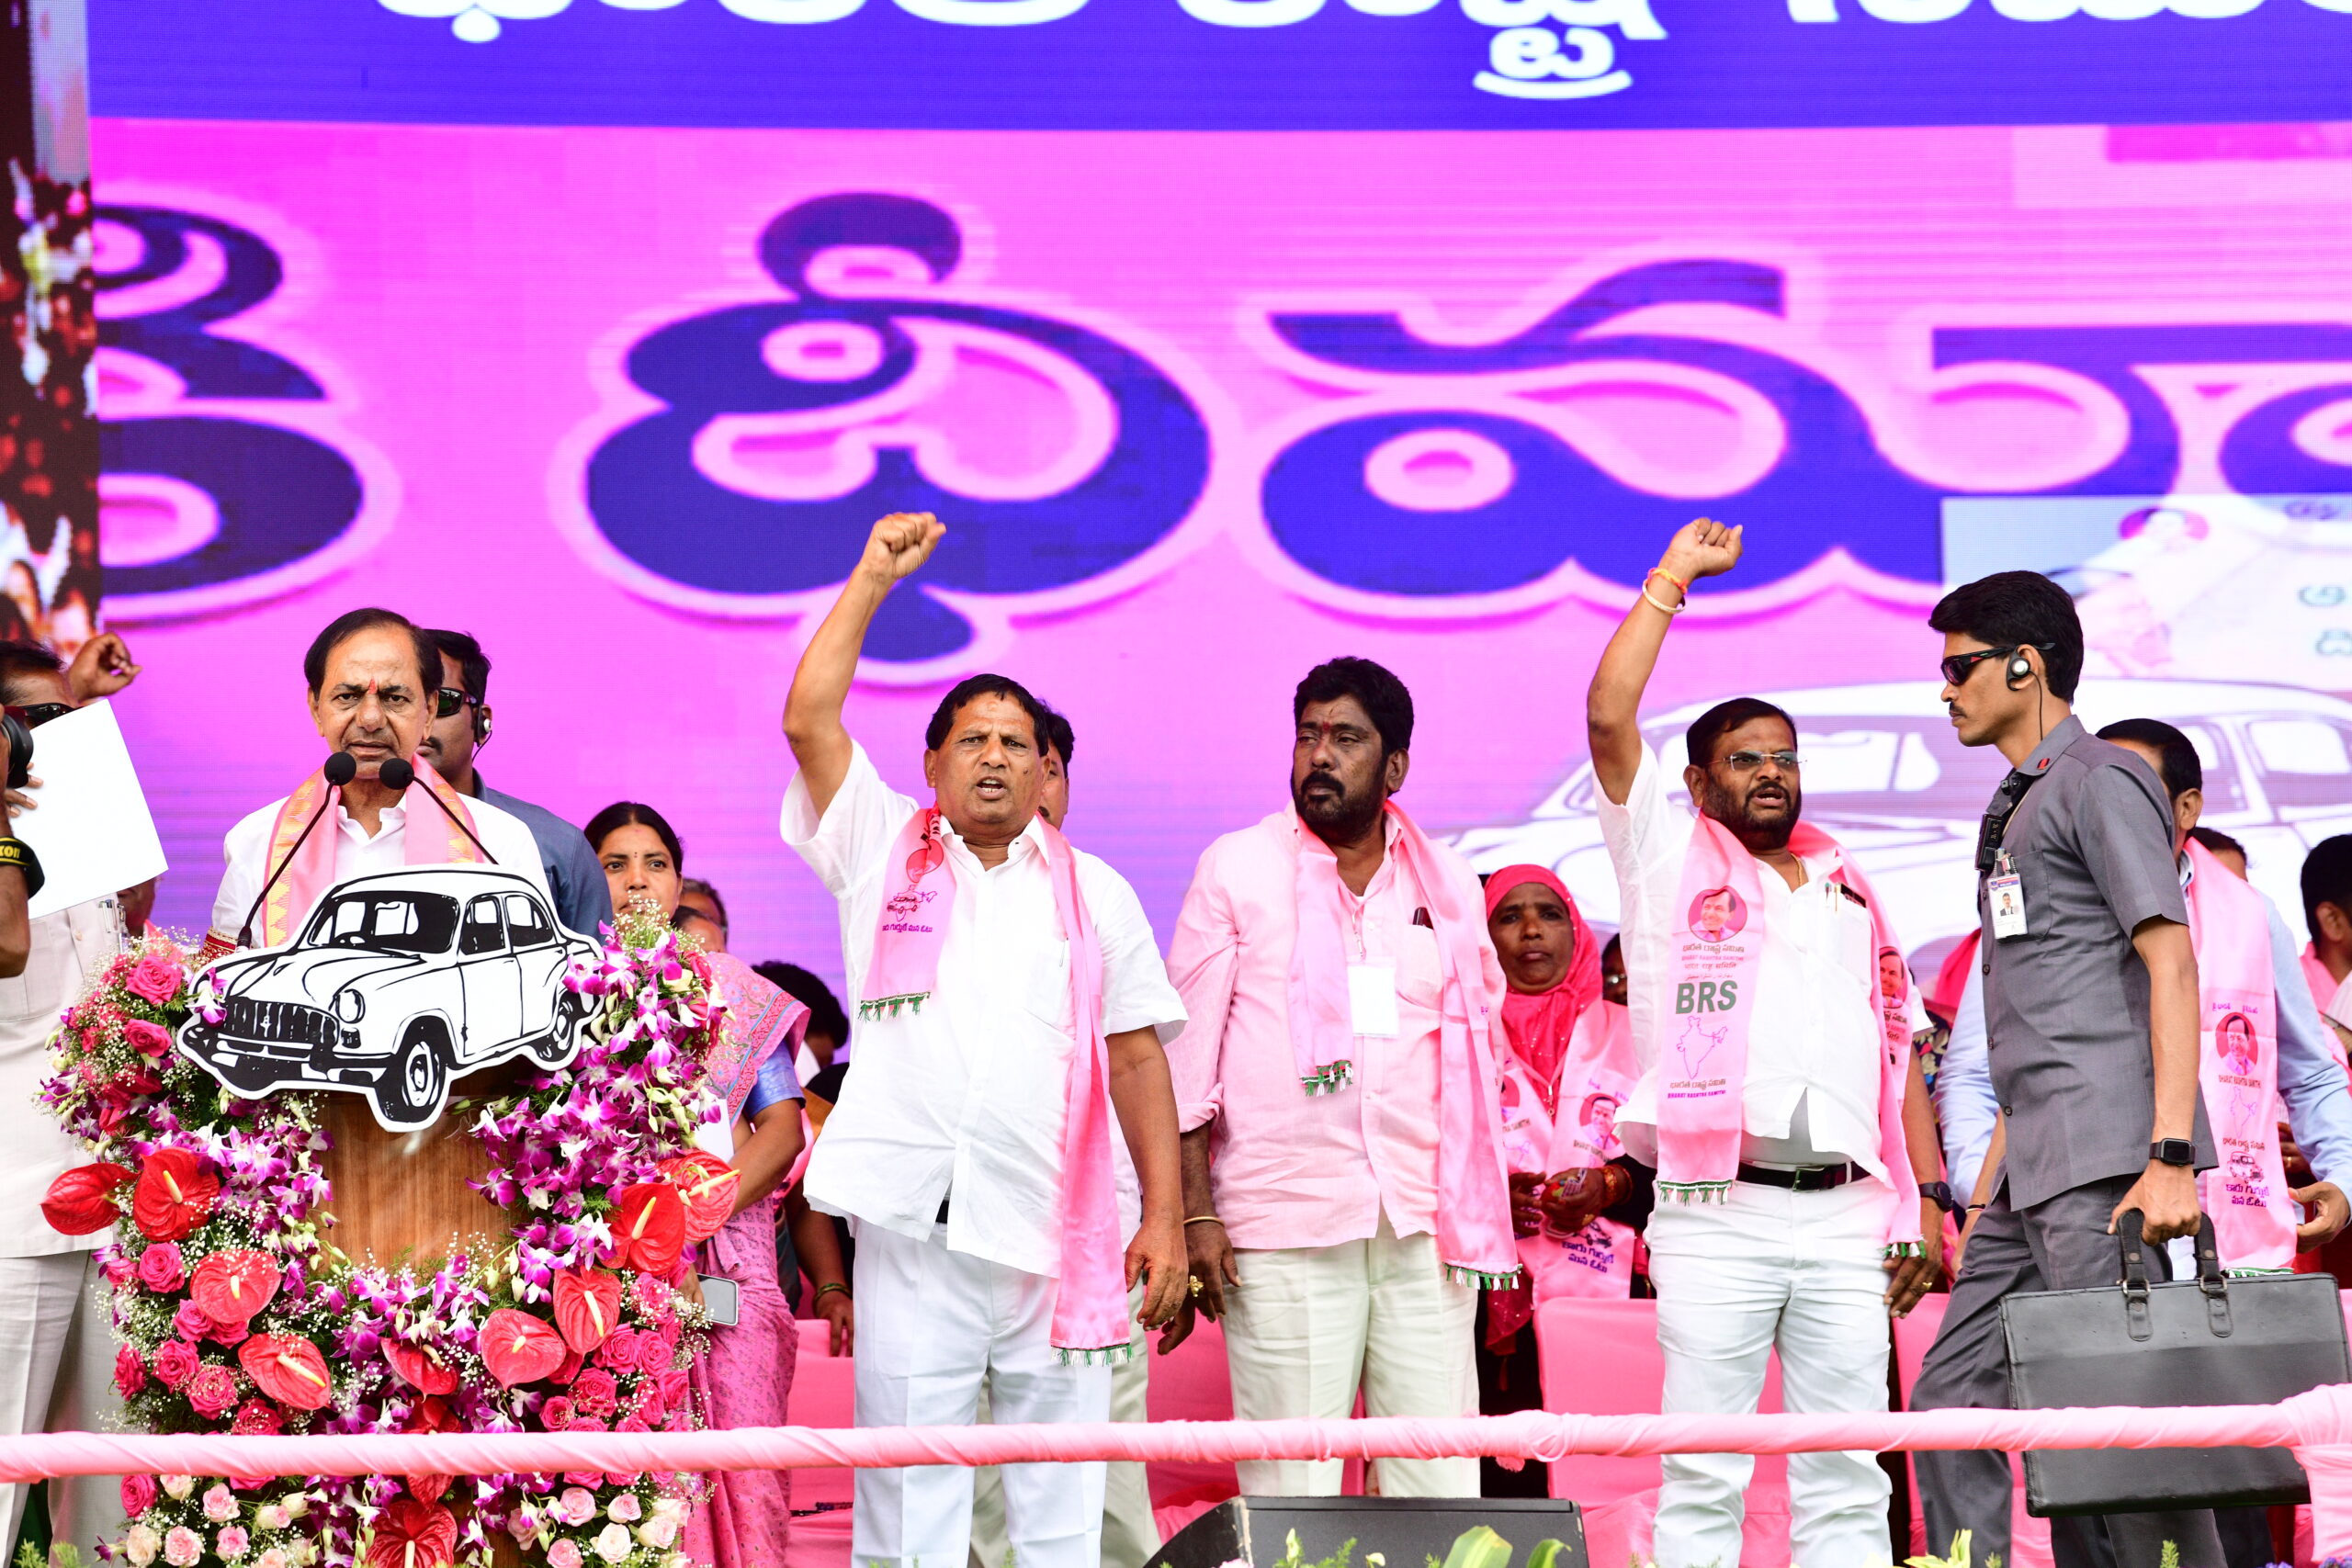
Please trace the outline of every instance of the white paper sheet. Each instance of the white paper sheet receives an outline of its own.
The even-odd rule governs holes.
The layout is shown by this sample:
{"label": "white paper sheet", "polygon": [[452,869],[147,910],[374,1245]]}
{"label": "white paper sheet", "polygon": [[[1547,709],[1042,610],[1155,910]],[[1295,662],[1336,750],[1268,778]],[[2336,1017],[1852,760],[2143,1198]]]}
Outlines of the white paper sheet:
{"label": "white paper sheet", "polygon": [[108,703],[98,701],[35,729],[31,774],[42,783],[32,794],[39,809],[11,815],[13,832],[38,854],[47,879],[42,892],[30,902],[29,914],[36,919],[138,885],[167,869],[163,848],[119,727]]}

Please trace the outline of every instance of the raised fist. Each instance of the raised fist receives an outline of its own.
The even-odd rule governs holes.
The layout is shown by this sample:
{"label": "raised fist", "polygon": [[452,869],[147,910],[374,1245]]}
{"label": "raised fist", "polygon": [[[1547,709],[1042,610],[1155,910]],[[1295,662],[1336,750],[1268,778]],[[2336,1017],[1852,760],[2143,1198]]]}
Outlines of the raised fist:
{"label": "raised fist", "polygon": [[1670,542],[1660,564],[1663,570],[1688,582],[1725,573],[1736,566],[1742,553],[1741,529],[1701,517],[1684,525]]}
{"label": "raised fist", "polygon": [[859,568],[887,587],[916,571],[930,556],[946,530],[932,513],[891,513],[875,524]]}

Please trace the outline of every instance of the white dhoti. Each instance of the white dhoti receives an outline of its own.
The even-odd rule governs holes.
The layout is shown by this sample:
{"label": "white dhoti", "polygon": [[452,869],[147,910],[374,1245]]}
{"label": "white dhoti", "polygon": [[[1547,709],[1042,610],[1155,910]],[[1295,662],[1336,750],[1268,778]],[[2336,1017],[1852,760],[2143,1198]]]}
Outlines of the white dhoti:
{"label": "white dhoti", "polygon": [[[1057,1281],[948,1249],[943,1225],[925,1242],[861,1224],[855,1257],[855,1419],[859,1427],[972,1424],[985,1386],[995,1422],[1006,1425],[1107,1420],[1110,1415],[1110,1368],[1060,1365],[1049,1339]],[[973,1502],[972,1472],[957,1465],[860,1471],[856,1473],[852,1557],[860,1567],[962,1564],[969,1551]],[[1101,1462],[1001,1466],[1007,1542],[1022,1568],[1096,1568],[1101,1547],[1106,1467]]]}
{"label": "white dhoti", "polygon": [[[111,1382],[116,1345],[107,1317],[108,1294],[87,1250],[0,1259],[0,1432],[14,1434],[57,1430],[110,1430],[122,1407]],[[122,1528],[119,1476],[96,1476],[50,1482],[47,1499],[53,1541],[75,1544],[87,1560],[100,1538],[112,1539]],[[27,1487],[0,1486],[0,1542],[14,1541],[23,1520]]]}
{"label": "white dhoti", "polygon": [[[1150,1495],[1147,1467],[1139,1462],[1107,1462],[1101,1552],[1101,1568],[1141,1568],[1162,1546]],[[1012,1551],[1006,1532],[1002,1487],[998,1467],[987,1466],[974,1472],[974,1505],[969,1561],[973,1568],[1005,1568]],[[1148,1422],[1149,1338],[1138,1324],[1133,1325],[1131,1359],[1111,1365],[1110,1419],[1114,1422]],[[1142,1281],[1129,1292],[1131,1324],[1142,1303]],[[984,1390],[977,1419],[985,1423],[996,1419]]]}
{"label": "white dhoti", "polygon": [[[1433,1235],[1396,1237],[1385,1216],[1374,1237],[1324,1247],[1236,1251],[1240,1285],[1227,1285],[1224,1327],[1237,1419],[1347,1418],[1360,1390],[1369,1416],[1451,1418],[1478,1413],[1474,1347],[1475,1292],[1445,1280]],[[1385,1496],[1476,1496],[1480,1483],[1478,1461],[1469,1458],[1376,1461],[1379,1494]],[[1341,1487],[1343,1461],[1247,1461],[1237,1465],[1241,1492],[1250,1495],[1338,1495]]]}
{"label": "white dhoti", "polygon": [[[1771,1350],[1780,1352],[1785,1408],[1792,1413],[1871,1413],[1886,1409],[1890,1330],[1884,1299],[1883,1185],[1867,1179],[1827,1191],[1801,1193],[1747,1182],[1734,1182],[1725,1203],[1659,1202],[1646,1230],[1665,1369],[1663,1407],[1667,1414],[1745,1414],[1757,1409]],[[1810,1568],[1882,1568],[1892,1560],[1887,1517],[1891,1482],[1871,1451],[1791,1454],[1788,1464],[1792,1560]],[[1665,1455],[1652,1544],[1658,1568],[1700,1568],[1739,1562],[1745,1495],[1755,1464],[1748,1454]]]}

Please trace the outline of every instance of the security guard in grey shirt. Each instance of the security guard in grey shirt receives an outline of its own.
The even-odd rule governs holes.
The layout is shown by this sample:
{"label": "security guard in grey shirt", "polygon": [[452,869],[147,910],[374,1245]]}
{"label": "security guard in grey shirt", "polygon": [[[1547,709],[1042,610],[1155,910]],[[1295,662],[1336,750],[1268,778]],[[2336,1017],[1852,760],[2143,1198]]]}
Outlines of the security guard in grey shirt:
{"label": "security guard in grey shirt", "polygon": [[[2009,1395],[1998,1303],[2009,1292],[2104,1287],[2120,1279],[2114,1215],[2137,1208],[2151,1243],[2195,1232],[2199,1207],[2194,1171],[2216,1163],[2198,1085],[2198,980],[2165,794],[2152,770],[2134,753],[2088,735],[2070,706],[2083,661],[2083,637],[2071,597],[2039,573],[2003,572],[1946,595],[1929,620],[1946,637],[1943,695],[1962,744],[1996,746],[2014,767],[1987,809],[1978,855],[1989,1066],[2004,1115],[1972,1213],[1962,1273],[1911,1399],[1913,1409],[2007,1406]],[[2182,1510],[2052,1520],[2058,1568],[2154,1568],[2167,1540],[2177,1545],[2181,1568],[2223,1568],[2211,1513]],[[1929,1540],[1973,1529],[1977,1554],[2009,1560],[2012,1477],[2006,1454],[1943,1451],[1917,1456]]]}

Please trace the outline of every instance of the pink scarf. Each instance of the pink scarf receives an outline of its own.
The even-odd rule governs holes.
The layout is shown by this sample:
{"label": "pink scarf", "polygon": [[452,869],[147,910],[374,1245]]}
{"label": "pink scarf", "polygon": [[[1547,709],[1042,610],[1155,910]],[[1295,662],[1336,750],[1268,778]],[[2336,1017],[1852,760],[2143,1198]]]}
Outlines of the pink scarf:
{"label": "pink scarf", "polygon": [[[1748,1032],[1764,942],[1762,890],[1756,858],[1721,824],[1702,815],[1696,818],[1677,908],[1684,925],[1670,961],[1674,1013],[1663,1023],[1657,1051],[1660,1083],[1657,1132],[1660,1200],[1689,1201],[1725,1201],[1736,1176],[1744,1131],[1744,1089]],[[1879,1112],[1880,1151],[1893,1198],[1884,1232],[1889,1251],[1915,1254],[1920,1249],[1917,1179],[1910,1167],[1902,1122],[1911,1055],[1908,1004],[1913,982],[1878,901],[1851,859],[1842,855],[1831,879],[1868,908],[1882,973],[1890,955],[1901,977],[1894,996],[1878,988],[1883,1036]],[[1810,824],[1799,823],[1787,847],[1801,857],[1838,850],[1835,840]]]}
{"label": "pink scarf", "polygon": [[[1474,1289],[1508,1285],[1518,1273],[1500,1139],[1496,1064],[1484,991],[1484,920],[1476,905],[1412,818],[1392,801],[1385,806],[1397,873],[1431,919],[1442,974],[1440,1049],[1438,1246],[1449,1280]],[[1348,987],[1348,956],[1342,935],[1354,919],[1333,852],[1287,809],[1277,818],[1295,846],[1296,928],[1289,970],[1288,1002],[1295,1061],[1306,1093],[1334,1093],[1351,1083],[1355,1039]]]}
{"label": "pink scarf", "polygon": [[[1102,959],[1100,943],[1079,887],[1075,855],[1061,833],[1039,818],[1059,937],[1070,943],[1069,978],[1076,1038],[1066,1079],[1059,1283],[1050,1337],[1063,1363],[1107,1364],[1131,1356],[1130,1324],[1110,1141],[1113,1112],[1109,1100],[1107,1044],[1102,1027]],[[904,880],[882,903],[859,1015],[868,1019],[920,1007],[933,992],[956,899],[952,865],[943,841],[944,818],[934,807],[911,816],[889,852]]]}
{"label": "pink scarf", "polygon": [[[1524,1061],[1509,1061],[1504,1069],[1503,1123],[1506,1157],[1512,1171],[1548,1175],[1604,1166],[1623,1152],[1613,1127],[1615,1111],[1630,1095],[1640,1076],[1626,1007],[1598,1000],[1580,1018],[1555,1083],[1556,1116],[1538,1096]],[[1547,1231],[1516,1239],[1523,1273],[1519,1286],[1488,1294],[1487,1341],[1497,1347],[1531,1319],[1536,1303],[1558,1296],[1623,1299],[1629,1295],[1639,1244],[1638,1232],[1615,1221],[1597,1217],[1572,1235]]]}
{"label": "pink scarf", "polygon": [[808,1008],[729,953],[718,953],[696,955],[708,969],[712,994],[723,1006],[720,1039],[706,1061],[706,1076],[723,1100],[723,1125],[730,1125],[741,1116],[761,1072],[775,1050],[797,1053],[809,1016]]}
{"label": "pink scarf", "polygon": [[[440,779],[428,763],[415,758],[415,778],[402,795],[404,859],[407,865],[480,863],[482,855],[459,829],[427,795],[438,796],[469,829],[478,830],[465,798]],[[307,837],[263,903],[256,935],[262,948],[277,947],[289,941],[326,891],[337,881],[335,863],[340,834],[333,822],[323,822]],[[322,773],[314,773],[299,785],[281,807],[268,838],[264,876],[279,865],[313,817],[337,808]]]}
{"label": "pink scarf", "polygon": [[2192,839],[2187,846],[2190,873],[2186,893],[2199,982],[2199,1080],[2222,1164],[2201,1177],[2204,1208],[2212,1217],[2223,1264],[2239,1270],[2286,1270],[2293,1263],[2298,1211],[2287,1190],[2274,1111],[2278,1076],[2276,983],[2271,962],[2267,912],[2259,895]]}
{"label": "pink scarf", "polygon": [[1547,1116],[1557,1116],[1561,1073],[1579,1017],[1601,996],[1600,950],[1574,897],[1552,871],[1530,864],[1517,864],[1492,874],[1486,881],[1486,914],[1490,922],[1495,911],[1511,892],[1532,882],[1558,897],[1568,914],[1572,948],[1568,971],[1558,985],[1540,994],[1507,993],[1501,1009],[1503,1033],[1517,1058],[1528,1068]]}

